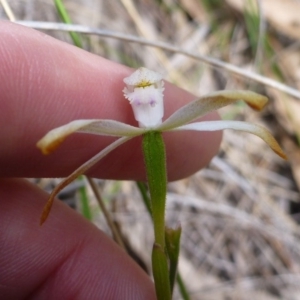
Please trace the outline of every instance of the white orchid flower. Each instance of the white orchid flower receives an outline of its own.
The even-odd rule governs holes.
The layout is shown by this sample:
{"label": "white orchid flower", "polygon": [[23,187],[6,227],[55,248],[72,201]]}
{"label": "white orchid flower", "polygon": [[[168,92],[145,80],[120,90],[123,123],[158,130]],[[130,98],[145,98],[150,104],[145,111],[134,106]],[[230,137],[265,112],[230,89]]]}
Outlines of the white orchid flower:
{"label": "white orchid flower", "polygon": [[135,127],[130,125],[113,120],[92,119],[90,120],[76,120],[50,131],[37,143],[37,147],[40,148],[43,154],[48,154],[52,152],[70,135],[76,132],[121,137],[108,146],[82,165],[70,175],[57,185],[53,191],[45,207],[41,220],[41,224],[45,221],[51,208],[55,195],[72,181],[85,172],[105,156],[117,147],[133,138],[144,134],[150,131],[157,131],[161,132],[168,131],[193,130],[200,131],[215,131],[227,129],[231,129],[249,132],[259,137],[265,141],[275,153],[285,159],[286,157],[283,151],[270,132],[258,125],[239,121],[206,121],[190,123],[197,118],[202,117],[211,112],[240,100],[244,101],[251,107],[256,110],[261,110],[266,104],[268,100],[267,97],[249,91],[239,90],[234,91],[228,90],[215,92],[197,99],[180,108],[167,119],[162,122],[164,109],[163,104],[163,98],[164,84],[161,75],[145,68],[139,68],[130,76],[123,80],[127,86],[123,91],[124,95],[132,106],[135,118],[139,122],[139,127]]}
{"label": "white orchid flower", "polygon": [[161,75],[155,72],[149,70],[145,68],[140,68],[130,76],[124,79],[124,81],[127,86],[123,90],[125,98],[129,100],[133,110],[135,118],[139,123],[139,127],[147,128],[154,127],[162,123],[162,120],[164,112],[163,99],[164,83]]}

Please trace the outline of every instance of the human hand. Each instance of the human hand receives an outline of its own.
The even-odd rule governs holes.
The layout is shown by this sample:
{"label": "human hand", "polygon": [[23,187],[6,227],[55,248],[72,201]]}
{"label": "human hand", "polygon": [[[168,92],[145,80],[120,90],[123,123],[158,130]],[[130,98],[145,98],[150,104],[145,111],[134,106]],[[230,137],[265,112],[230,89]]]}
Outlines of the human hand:
{"label": "human hand", "polygon": [[[154,287],[145,273],[111,240],[103,233],[76,213],[57,200],[54,205],[48,220],[41,228],[38,224],[41,211],[47,199],[47,194],[24,179],[9,179],[13,177],[63,177],[70,173],[86,160],[109,144],[114,138],[85,135],[73,135],[64,142],[59,149],[49,156],[43,156],[35,146],[36,142],[49,130],[77,119],[113,119],[130,124],[135,124],[130,106],[122,95],[123,83],[122,79],[130,73],[129,69],[56,40],[42,33],[7,22],[0,22],[0,137],[1,141],[0,158],[0,206],[0,295],[6,299],[138,299],[155,299]],[[177,132],[164,134],[166,143],[169,180],[173,180],[188,176],[205,165],[218,150],[221,134],[217,132]],[[100,178],[143,180],[145,175],[140,140],[136,138],[118,148],[92,168],[88,175]],[[195,97],[170,84],[166,84],[165,99],[166,117]],[[217,118],[214,113],[205,118]]]}

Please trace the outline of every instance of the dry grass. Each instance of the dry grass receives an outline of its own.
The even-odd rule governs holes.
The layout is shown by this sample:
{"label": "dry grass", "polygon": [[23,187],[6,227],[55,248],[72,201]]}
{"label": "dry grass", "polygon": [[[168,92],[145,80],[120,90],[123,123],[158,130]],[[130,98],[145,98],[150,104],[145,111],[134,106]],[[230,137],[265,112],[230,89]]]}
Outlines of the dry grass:
{"label": "dry grass", "polygon": [[[289,162],[280,161],[259,138],[230,131],[225,133],[221,151],[208,167],[189,178],[169,185],[168,206],[168,222],[172,224],[180,222],[183,229],[180,271],[194,299],[299,299],[300,262],[299,199],[300,176],[299,131],[299,100],[276,90],[208,66],[185,56],[118,40],[84,35],[84,46],[87,50],[115,61],[135,67],[142,65],[162,73],[169,80],[198,95],[225,88],[249,88],[269,95],[272,101],[265,112],[259,115],[240,105],[222,111],[224,117],[260,123],[269,128],[285,148],[289,157]],[[196,54],[207,55],[220,59],[247,70],[253,70],[298,89],[300,84],[299,60],[299,45],[293,25],[295,11],[300,11],[300,1],[260,1],[261,14],[242,8],[239,1],[200,1],[186,0],[142,1],[66,0],[65,5],[74,23],[131,34],[153,40],[164,41]],[[134,183],[126,182],[120,183],[100,181],[104,199],[108,200],[111,210],[127,241],[139,256],[148,264],[152,237],[149,233],[150,220],[142,203]],[[59,22],[51,0],[13,1],[9,2],[15,20]],[[46,32],[67,42],[71,42],[67,33],[54,31]],[[95,214],[95,222],[108,231],[100,213]],[[286,10],[284,19],[274,7],[280,3],[284,6],[279,12]],[[7,18],[6,13],[0,8],[0,18]],[[91,195],[91,205],[96,208],[96,204]],[[264,46],[264,34],[268,40],[268,45]],[[255,21],[260,18],[264,27]]]}

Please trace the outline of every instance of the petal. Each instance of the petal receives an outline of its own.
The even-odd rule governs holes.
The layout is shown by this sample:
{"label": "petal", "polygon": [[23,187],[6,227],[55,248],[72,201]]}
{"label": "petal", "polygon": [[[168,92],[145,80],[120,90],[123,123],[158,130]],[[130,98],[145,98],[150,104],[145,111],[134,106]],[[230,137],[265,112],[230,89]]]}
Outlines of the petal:
{"label": "petal", "polygon": [[135,119],[139,122],[139,127],[144,128],[152,128],[157,126],[161,124],[164,112],[163,98],[163,94],[162,89],[155,88],[154,86],[150,86],[143,88],[135,88],[133,93],[126,95],[130,101],[131,107],[132,107]]}
{"label": "petal", "polygon": [[261,95],[250,91],[238,90],[234,91],[226,90],[224,91],[219,91],[200,98],[184,106],[178,110],[166,120],[158,127],[155,129],[164,131],[186,124],[199,117],[201,117],[211,112],[235,102],[239,100],[243,100],[252,108],[257,110],[261,110],[266,104],[268,100],[267,97]]}
{"label": "petal", "polygon": [[152,85],[144,88],[134,88],[133,92],[128,92],[128,89],[124,88],[126,89],[123,90],[125,98],[127,98],[131,104],[137,105],[142,104],[149,104],[152,106],[159,102],[163,102],[163,94],[164,88],[160,87],[161,88],[158,88]]}
{"label": "petal", "polygon": [[146,132],[146,130],[120,122],[112,120],[96,120],[96,121],[78,130],[80,132],[81,132],[100,135],[121,136],[130,136],[132,137],[140,135]]}
{"label": "petal", "polygon": [[71,174],[59,183],[52,192],[43,210],[40,220],[40,225],[42,225],[46,220],[48,216],[52,206],[55,196],[65,187],[79,176],[83,174],[100,160],[113,150],[124,143],[133,138],[134,137],[122,137],[117,140],[105,148],[100,152],[93,157],[82,165]]}
{"label": "petal", "polygon": [[143,87],[155,84],[161,81],[162,77],[160,73],[155,72],[143,67],[141,67],[134,72],[128,77],[124,78],[124,82],[126,85],[138,87]]}
{"label": "petal", "polygon": [[120,136],[136,136],[141,134],[145,132],[145,130],[135,127],[119,122],[111,120],[102,120],[93,119],[89,120],[79,120],[73,121],[67,124],[49,131],[42,139],[37,142],[37,147],[40,148],[43,154],[49,154],[55,150],[68,136],[75,132],[81,132],[95,134],[103,135]]}
{"label": "petal", "polygon": [[261,126],[245,122],[237,121],[207,121],[203,122],[197,122],[181,126],[172,130],[185,130],[208,131],[215,131],[227,129],[231,129],[248,132],[253,134],[259,137],[267,143],[274,152],[284,159],[288,159],[285,154],[275,139],[270,132]]}
{"label": "petal", "polygon": [[132,105],[132,107],[135,119],[138,121],[139,125],[140,128],[144,128],[144,132],[147,129],[153,128],[157,126],[162,123],[163,113],[164,115],[164,108],[162,100],[161,102],[157,103],[156,105],[152,106],[149,104]]}

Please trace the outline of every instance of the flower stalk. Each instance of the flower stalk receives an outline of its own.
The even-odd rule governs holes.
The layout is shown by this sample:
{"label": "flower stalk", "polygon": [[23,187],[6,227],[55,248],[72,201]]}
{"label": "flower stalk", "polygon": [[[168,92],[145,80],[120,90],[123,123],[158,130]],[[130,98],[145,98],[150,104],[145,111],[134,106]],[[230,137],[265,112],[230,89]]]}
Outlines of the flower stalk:
{"label": "flower stalk", "polygon": [[168,262],[167,257],[165,252],[160,245],[154,243],[152,253],[152,268],[155,286],[156,294],[158,300],[171,300],[172,296],[171,295],[171,291],[169,277]]}
{"label": "flower stalk", "polygon": [[150,195],[151,203],[152,216],[154,227],[154,242],[152,256],[152,263],[153,275],[155,283],[156,292],[158,299],[171,299],[171,291],[169,278],[168,259],[166,254],[167,252],[165,248],[165,211],[167,187],[167,177],[166,164],[165,147],[162,135],[160,132],[150,131],[143,135],[143,149],[146,171]]}
{"label": "flower stalk", "polygon": [[154,222],[155,243],[159,244],[164,250],[165,244],[165,237],[164,233],[165,227],[165,209],[167,188],[166,162],[164,141],[161,132],[150,131],[143,136],[143,149],[146,171],[148,184],[150,193],[152,213],[152,217]]}

